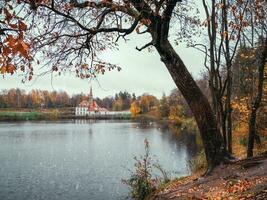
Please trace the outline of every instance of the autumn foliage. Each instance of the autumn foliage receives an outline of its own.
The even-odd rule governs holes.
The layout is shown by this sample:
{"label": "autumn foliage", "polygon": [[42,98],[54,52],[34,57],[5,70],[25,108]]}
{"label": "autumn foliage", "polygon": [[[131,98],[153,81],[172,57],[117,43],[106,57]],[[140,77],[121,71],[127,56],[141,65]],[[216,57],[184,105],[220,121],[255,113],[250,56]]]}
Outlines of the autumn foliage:
{"label": "autumn foliage", "polygon": [[[25,37],[25,31],[27,30],[27,26],[23,20],[23,19],[16,15],[16,10],[8,1],[2,2],[1,0],[1,4],[5,6],[0,8],[0,13],[2,17],[0,21],[0,65],[1,63],[0,70],[2,75],[8,73],[12,75],[18,68],[24,72],[27,70],[28,78],[31,79],[33,74],[33,69],[31,66],[30,61],[32,60],[32,56],[30,54],[30,44]],[[25,64],[28,68],[26,70]]]}
{"label": "autumn foliage", "polygon": [[[122,98],[115,98],[112,104],[112,110],[122,110],[131,106],[133,116],[148,113],[152,115],[181,123],[183,117],[193,113],[203,139],[208,141],[204,142],[207,159],[210,169],[218,164],[226,157],[231,158],[226,151],[232,152],[232,118],[243,115],[238,119],[247,120],[252,113],[254,103],[253,95],[235,96],[233,89],[233,83],[236,54],[238,49],[242,42],[253,48],[258,45],[256,41],[266,38],[266,6],[265,1],[261,0],[208,1],[204,0],[202,2],[206,16],[205,20],[201,23],[197,16],[192,13],[192,5],[190,1],[180,1],[176,0],[164,1],[110,1],[106,0],[94,1],[33,0],[1,1],[0,14],[0,71],[3,76],[17,72],[21,70],[24,76],[23,81],[33,79],[33,68],[39,65],[39,76],[49,73],[59,75],[68,72],[75,73],[77,77],[84,79],[92,79],[113,69],[122,70],[118,65],[109,63],[101,58],[101,53],[107,49],[118,50],[118,41],[122,39],[126,41],[129,34],[135,32],[139,35],[148,34],[150,40],[140,47],[135,47],[139,51],[152,47],[157,51],[175,83],[188,104],[172,103],[170,97],[163,97],[159,100],[150,95],[143,95],[138,99]],[[205,60],[204,64],[208,72],[210,94],[208,102],[188,70],[182,59],[173,46],[170,35],[172,32],[178,33],[173,41],[177,44],[181,41],[188,41],[189,46],[200,48],[204,54]],[[198,44],[193,37],[201,28],[205,28],[206,32],[203,36],[207,39],[205,44]],[[265,60],[252,57],[253,54],[244,56],[246,64],[250,60]],[[187,111],[190,106],[192,113]],[[252,102],[245,107],[248,101]],[[187,109],[181,109],[181,105]],[[173,23],[175,19],[178,23]]]}

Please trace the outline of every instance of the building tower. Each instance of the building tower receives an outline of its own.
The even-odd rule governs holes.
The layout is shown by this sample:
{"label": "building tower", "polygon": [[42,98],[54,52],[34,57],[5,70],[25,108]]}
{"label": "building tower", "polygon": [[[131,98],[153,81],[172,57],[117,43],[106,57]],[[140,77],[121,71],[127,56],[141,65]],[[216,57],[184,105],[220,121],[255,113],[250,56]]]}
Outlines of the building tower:
{"label": "building tower", "polygon": [[88,95],[88,100],[90,104],[93,102],[93,98],[92,85],[90,88],[89,97]]}

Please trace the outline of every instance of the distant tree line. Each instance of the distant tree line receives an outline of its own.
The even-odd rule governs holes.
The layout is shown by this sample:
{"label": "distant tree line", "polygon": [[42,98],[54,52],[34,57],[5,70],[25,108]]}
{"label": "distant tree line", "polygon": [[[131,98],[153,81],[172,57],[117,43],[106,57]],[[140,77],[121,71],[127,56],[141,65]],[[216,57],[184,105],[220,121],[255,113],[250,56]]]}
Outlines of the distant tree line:
{"label": "distant tree line", "polygon": [[68,107],[75,103],[76,99],[80,97],[82,95],[77,95],[70,98],[70,97],[66,92],[62,91],[52,91],[52,92],[45,90],[32,90],[28,93],[24,90],[20,89],[16,89],[2,90],[0,93],[0,108],[47,108],[64,107]]}
{"label": "distant tree line", "polygon": [[[161,98],[159,99],[152,95],[146,93],[136,98],[136,100],[132,101],[130,109],[133,117],[137,117],[139,115],[145,115],[156,118],[161,119],[165,119],[177,125],[183,126],[187,126],[189,121],[191,126],[197,127],[194,121],[193,114],[181,92],[176,88],[171,91],[169,95],[163,94]],[[201,90],[206,94],[209,99],[211,99],[209,89],[209,85],[206,73],[202,73],[201,77],[196,81]]]}
{"label": "distant tree line", "polygon": [[[18,88],[16,89],[2,90],[0,93],[0,108],[55,108],[74,107],[78,105],[82,100],[88,100],[88,95],[81,93],[70,96],[67,92],[63,91],[56,91],[38,90],[34,89],[29,92]],[[131,102],[136,100],[135,94],[131,94],[126,91],[122,92],[117,93],[113,96],[106,97],[102,99],[97,97],[95,100],[99,106],[104,107],[108,109],[117,111],[130,109]]]}

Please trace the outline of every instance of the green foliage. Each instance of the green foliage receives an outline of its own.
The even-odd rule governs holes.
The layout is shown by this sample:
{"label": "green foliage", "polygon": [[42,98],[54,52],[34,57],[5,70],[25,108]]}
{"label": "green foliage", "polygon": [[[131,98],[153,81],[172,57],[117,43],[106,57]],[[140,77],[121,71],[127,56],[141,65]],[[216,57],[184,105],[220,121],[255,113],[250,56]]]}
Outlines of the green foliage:
{"label": "green foliage", "polygon": [[239,144],[246,147],[247,145],[247,138],[246,137],[242,137],[240,138],[239,139]]}
{"label": "green foliage", "polygon": [[40,120],[55,120],[60,118],[60,111],[56,109],[50,110],[52,109],[44,111],[45,110],[31,111],[1,111],[0,114],[0,121],[15,121]]}
{"label": "green foliage", "polygon": [[41,119],[43,118],[42,113],[36,112],[0,112],[0,120],[34,120]]}
{"label": "green foliage", "polygon": [[[154,163],[150,155],[149,143],[148,142],[146,138],[144,142],[145,146],[145,154],[138,159],[137,157],[133,157],[136,162],[134,171],[131,171],[131,174],[129,179],[123,179],[122,182],[130,187],[130,197],[137,200],[143,200],[147,197],[159,187],[163,184],[167,183],[170,180],[167,173],[158,163],[159,162]],[[154,168],[158,170],[159,170],[163,177],[154,177],[153,179],[152,172]]]}

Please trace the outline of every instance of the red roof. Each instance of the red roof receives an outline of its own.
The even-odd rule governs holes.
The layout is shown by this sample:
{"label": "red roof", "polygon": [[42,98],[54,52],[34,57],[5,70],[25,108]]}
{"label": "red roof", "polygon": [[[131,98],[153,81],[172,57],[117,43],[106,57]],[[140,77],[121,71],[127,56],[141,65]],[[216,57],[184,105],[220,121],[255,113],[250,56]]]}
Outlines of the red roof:
{"label": "red roof", "polygon": [[96,111],[107,112],[109,111],[105,108],[99,106],[95,100],[94,100],[90,103],[89,101],[85,100],[83,100],[79,105],[79,107],[87,107],[88,109],[88,111]]}
{"label": "red roof", "polygon": [[99,107],[97,103],[95,102],[97,101],[92,101],[89,105],[88,107],[88,111],[97,111]]}
{"label": "red roof", "polygon": [[94,100],[89,104],[88,109],[88,111],[100,111],[104,112],[109,111],[105,108],[103,108],[99,106],[95,100]]}
{"label": "red roof", "polygon": [[90,101],[84,100],[79,104],[79,107],[88,107],[90,103],[88,102]]}

